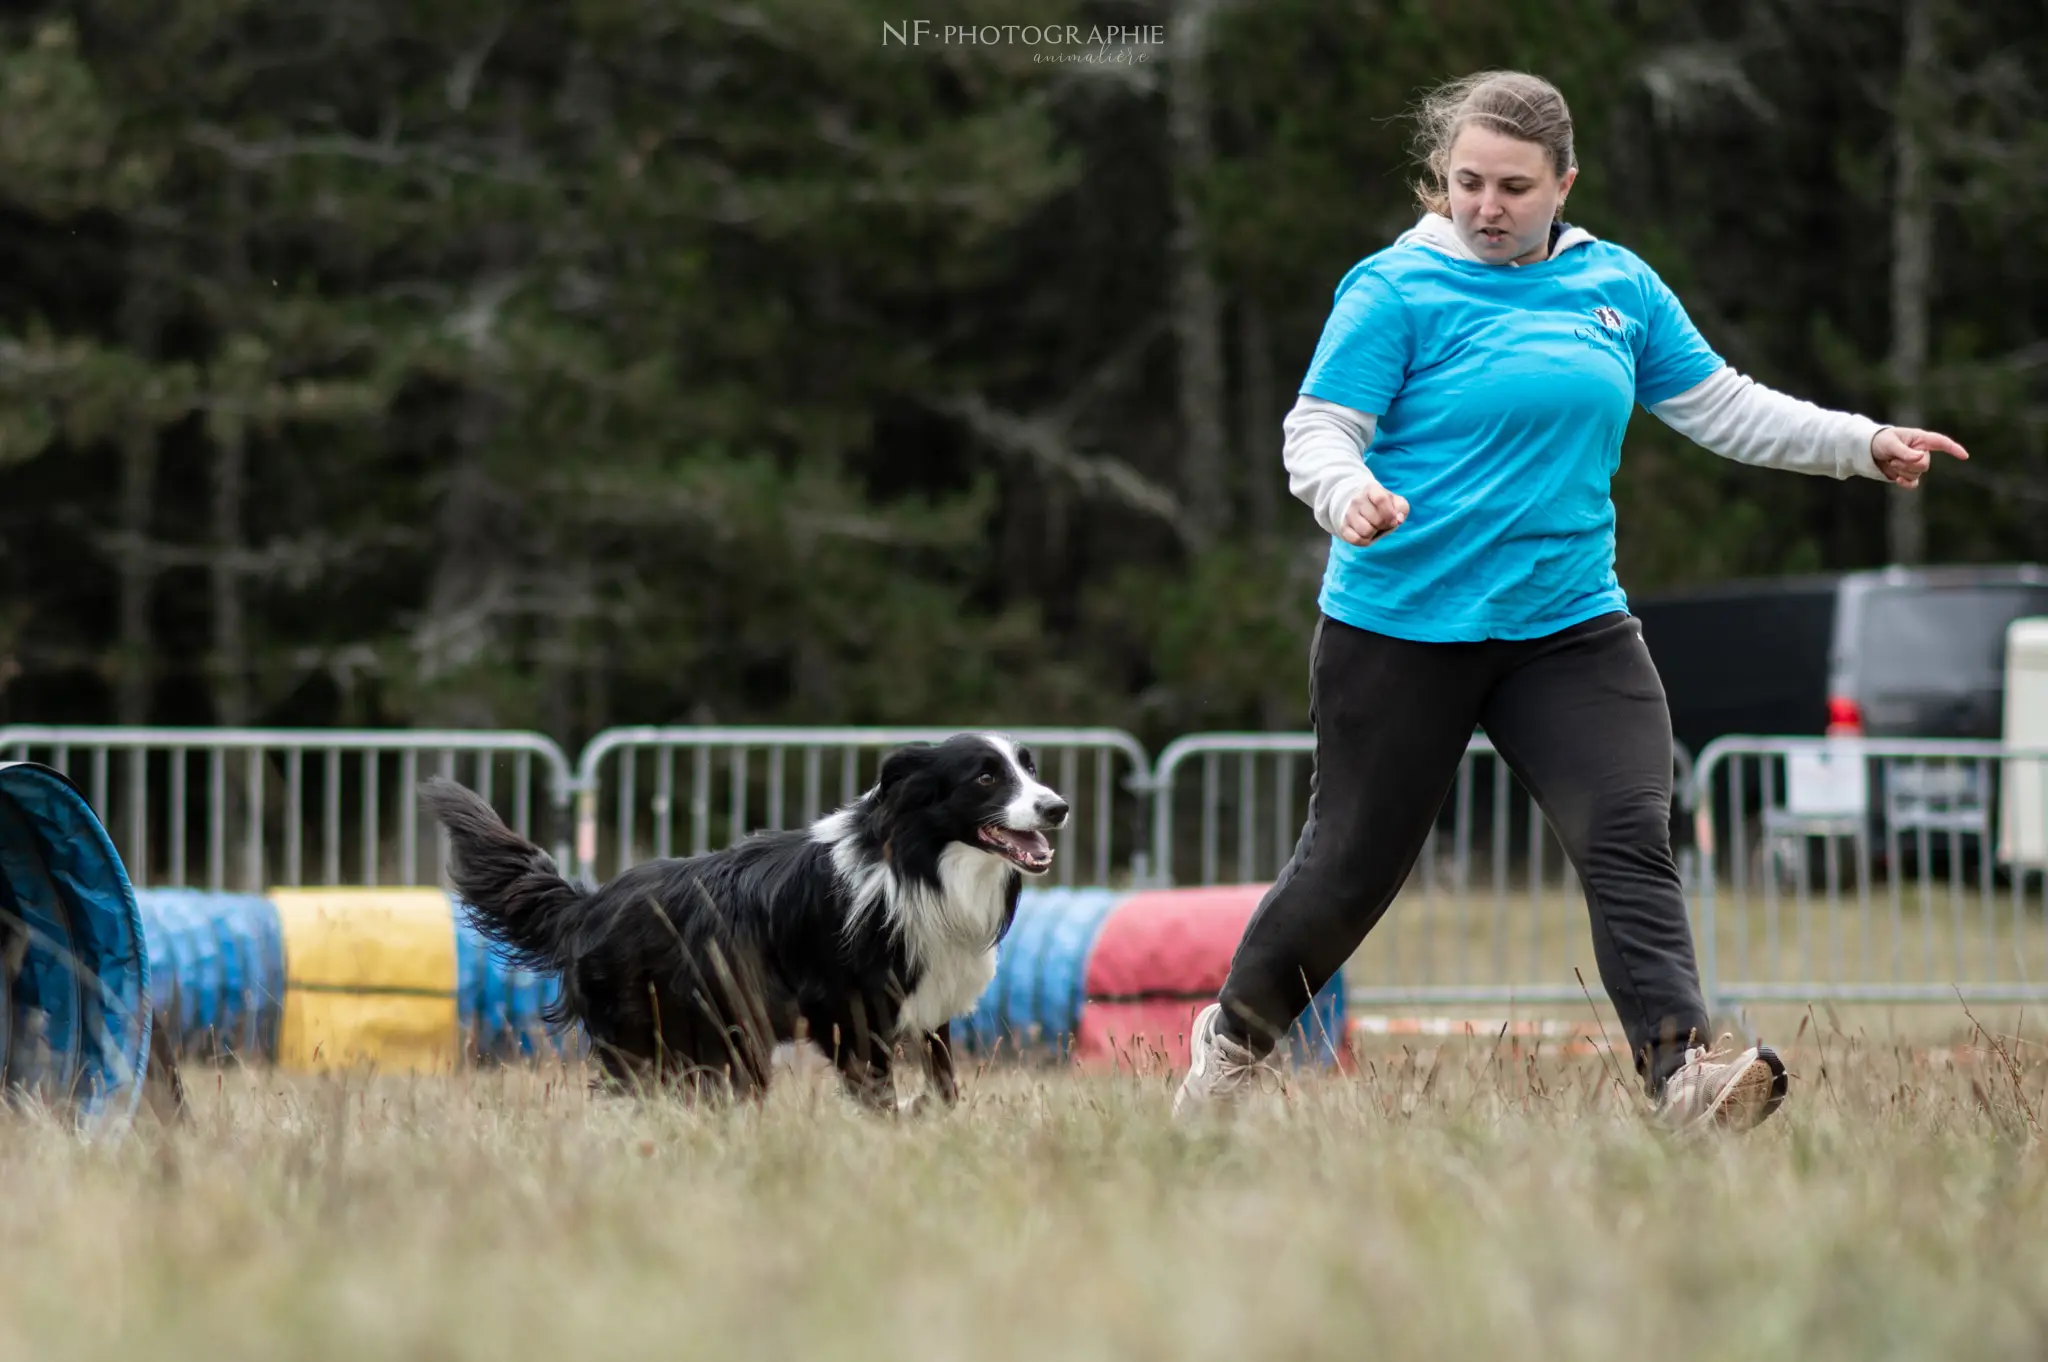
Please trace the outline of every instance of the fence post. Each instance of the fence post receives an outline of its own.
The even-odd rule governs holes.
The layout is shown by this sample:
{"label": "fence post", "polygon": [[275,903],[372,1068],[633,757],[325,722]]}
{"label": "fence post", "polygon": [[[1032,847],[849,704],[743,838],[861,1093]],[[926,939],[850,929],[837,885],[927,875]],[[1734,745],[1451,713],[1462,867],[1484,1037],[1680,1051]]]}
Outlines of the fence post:
{"label": "fence post", "polygon": [[1721,753],[1711,744],[1696,758],[1680,743],[1674,740],[1679,775],[1674,784],[1674,796],[1680,800],[1680,813],[1691,821],[1694,831],[1693,846],[1687,850],[1680,876],[1699,897],[1699,963],[1702,998],[1711,1025],[1717,1025],[1724,1008],[1719,993],[1715,854],[1711,813],[1711,777]]}
{"label": "fence post", "polygon": [[598,850],[598,792],[595,780],[583,770],[579,759],[578,775],[575,779],[573,794],[575,829],[575,873],[579,883],[587,892],[597,889],[596,869]]}
{"label": "fence post", "polygon": [[1168,742],[1155,760],[1147,780],[1152,825],[1150,851],[1152,859],[1150,887],[1160,889],[1172,888],[1174,880],[1173,845],[1173,810],[1174,778],[1179,760],[1178,740]]}
{"label": "fence post", "polygon": [[[554,855],[559,868],[566,878],[581,879],[580,846],[576,844],[581,825],[572,827],[571,819],[576,815],[575,802],[581,790],[573,767],[554,772],[550,782],[551,804],[551,821],[554,832]],[[584,887],[594,887],[585,882]]]}
{"label": "fence post", "polygon": [[1158,828],[1154,807],[1157,795],[1156,771],[1153,766],[1136,765],[1125,783],[1137,799],[1137,822],[1141,832],[1135,837],[1130,859],[1132,890],[1166,887],[1163,883],[1154,883],[1161,873],[1157,844]]}

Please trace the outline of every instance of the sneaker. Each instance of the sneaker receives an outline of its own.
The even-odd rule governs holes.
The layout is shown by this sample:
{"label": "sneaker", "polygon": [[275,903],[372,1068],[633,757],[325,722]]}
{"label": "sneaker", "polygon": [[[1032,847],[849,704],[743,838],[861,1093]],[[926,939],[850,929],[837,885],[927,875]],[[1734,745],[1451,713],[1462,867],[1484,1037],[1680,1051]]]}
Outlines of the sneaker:
{"label": "sneaker", "polygon": [[1726,1049],[1709,1050],[1704,1046],[1688,1048],[1683,1065],[1667,1080],[1659,1109],[1661,1116],[1680,1129],[1698,1129],[1710,1125],[1741,1131],[1756,1127],[1784,1102],[1790,1085],[1784,1064],[1776,1052],[1760,1044],[1732,1054]]}
{"label": "sneaker", "polygon": [[1211,1003],[1196,1016],[1191,1034],[1191,1065],[1174,1099],[1172,1112],[1175,1119],[1208,1108],[1220,1108],[1233,1104],[1255,1080],[1264,1066],[1246,1046],[1216,1031],[1222,1010],[1220,1003]]}

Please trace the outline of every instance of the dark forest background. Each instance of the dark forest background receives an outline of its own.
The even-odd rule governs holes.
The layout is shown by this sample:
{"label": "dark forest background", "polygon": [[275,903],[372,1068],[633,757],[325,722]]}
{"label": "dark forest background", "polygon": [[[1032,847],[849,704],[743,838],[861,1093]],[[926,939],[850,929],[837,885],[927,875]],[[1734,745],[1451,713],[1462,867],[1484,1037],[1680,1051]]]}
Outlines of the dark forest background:
{"label": "dark forest background", "polygon": [[[1112,723],[1152,741],[1189,728],[1303,726],[1305,647],[1325,542],[1284,486],[1279,428],[1340,276],[1414,220],[1405,110],[1431,82],[1490,65],[1543,72],[1573,103],[1582,169],[1572,219],[1645,255],[1732,363],[1802,397],[1956,434],[1976,457],[1941,467],[1920,496],[1741,468],[1686,443],[1638,411],[1617,486],[1622,582],[1634,593],[1721,578],[1903,561],[2048,559],[2048,8],[1895,0],[979,3],[350,0],[81,0],[10,8],[0,36],[0,722],[539,727],[568,745],[621,722]],[[940,42],[944,24],[1156,25],[1165,41],[1077,49]],[[887,39],[915,17],[932,26],[916,47]]]}

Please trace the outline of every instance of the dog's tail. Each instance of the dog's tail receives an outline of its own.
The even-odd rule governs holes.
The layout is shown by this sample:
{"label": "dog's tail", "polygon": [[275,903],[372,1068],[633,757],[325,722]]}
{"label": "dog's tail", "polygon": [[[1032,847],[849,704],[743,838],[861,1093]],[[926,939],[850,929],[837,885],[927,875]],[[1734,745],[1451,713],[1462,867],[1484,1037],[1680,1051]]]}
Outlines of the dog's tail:
{"label": "dog's tail", "polygon": [[450,874],[472,927],[503,948],[516,965],[539,972],[566,973],[571,935],[587,895],[560,875],[553,859],[546,851],[508,827],[484,799],[460,784],[437,776],[421,784],[421,799],[445,827],[451,838]]}

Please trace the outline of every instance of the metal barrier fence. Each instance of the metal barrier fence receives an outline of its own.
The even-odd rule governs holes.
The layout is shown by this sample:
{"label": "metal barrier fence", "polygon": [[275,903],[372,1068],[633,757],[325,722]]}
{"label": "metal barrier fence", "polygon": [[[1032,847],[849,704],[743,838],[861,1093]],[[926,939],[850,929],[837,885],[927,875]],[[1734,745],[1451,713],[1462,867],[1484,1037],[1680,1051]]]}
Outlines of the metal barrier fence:
{"label": "metal barrier fence", "polygon": [[[534,733],[10,726],[0,729],[0,758],[44,761],[78,782],[113,837],[135,883],[251,892],[303,883],[427,884],[441,881],[446,841],[416,802],[417,781],[436,772],[468,783],[589,883],[648,857],[708,850],[760,829],[801,826],[870,787],[881,756],[897,744],[946,737],[947,728],[617,728],[597,735],[573,764],[549,739]],[[1786,1001],[2048,1001],[2048,753],[1977,742],[1750,738],[1718,740],[1693,761],[1676,747],[1674,801],[1704,987],[1717,1006]],[[1413,876],[1347,972],[1352,996],[1367,1005],[1581,1003],[1580,976],[1598,993],[1583,894],[1546,818],[1482,735],[1473,739]],[[1135,738],[1116,729],[1015,729],[1035,750],[1041,775],[1074,805],[1051,883],[1135,887],[1269,881],[1292,853],[1306,805],[1314,736],[1308,733],[1198,734],[1175,740],[1153,762]]]}
{"label": "metal barrier fence", "polygon": [[553,847],[566,866],[571,767],[559,747],[542,735],[520,732],[319,730],[0,726],[0,757],[37,761],[62,771],[83,790],[114,840],[134,884],[248,892],[303,883],[409,885],[439,883],[446,854],[445,836],[424,814],[415,796],[419,781],[432,773],[458,778],[491,800],[512,827]]}
{"label": "metal barrier fence", "polygon": [[1782,1001],[1815,1002],[2048,1001],[2048,915],[2043,912],[2042,871],[2048,868],[2048,753],[1987,742],[1743,737],[1717,740],[1700,753],[1694,788],[1699,863],[1696,882],[1702,976],[1709,996],[1725,1004]]}
{"label": "metal barrier fence", "polygon": [[[1575,966],[1598,995],[1586,908],[1575,872],[1542,811],[1484,736],[1474,735],[1410,879],[1348,969],[1347,995],[1367,1003],[1496,1005],[1583,1002]],[[1310,732],[1197,734],[1177,739],[1161,751],[1152,781],[1153,853],[1161,881],[1184,884],[1250,883],[1271,881],[1294,852],[1305,812],[1315,743]],[[1674,810],[1683,813],[1692,783],[1692,760],[1684,746],[1674,744]]]}
{"label": "metal barrier fence", "polygon": [[[599,883],[647,855],[689,854],[728,844],[752,831],[801,827],[870,788],[882,755],[905,742],[941,740],[958,730],[939,728],[648,727],[608,729],[586,745],[578,762],[576,864],[585,883]],[[1005,731],[1031,748],[1041,778],[1067,798],[1072,812],[1048,880],[1059,885],[1145,883],[1150,875],[1143,840],[1148,767],[1146,750],[1129,734],[1113,729],[1020,728]]]}

